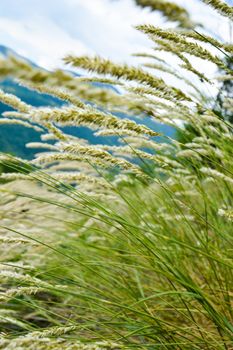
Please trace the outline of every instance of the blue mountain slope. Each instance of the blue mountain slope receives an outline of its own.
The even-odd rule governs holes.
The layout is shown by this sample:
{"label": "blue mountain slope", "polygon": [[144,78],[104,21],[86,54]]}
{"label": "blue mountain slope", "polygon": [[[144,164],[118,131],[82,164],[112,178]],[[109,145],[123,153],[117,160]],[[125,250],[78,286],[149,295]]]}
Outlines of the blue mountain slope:
{"label": "blue mountain slope", "polygon": [[[32,129],[31,129],[16,125],[0,125],[0,152],[5,152],[28,159],[32,159],[37,150],[33,149],[27,149],[24,145],[28,142],[40,141],[40,135]],[[19,85],[11,79],[0,81],[0,88],[6,92],[11,93],[17,96],[27,103],[34,106],[49,106],[54,107],[62,105],[62,101],[49,95],[37,93]],[[65,131],[73,135],[86,139],[93,144],[107,144],[116,144],[117,140],[116,137],[95,137],[90,129],[83,127],[66,127]],[[156,123],[148,118],[145,124],[153,129],[162,133],[168,136],[174,136],[175,130],[168,126]],[[7,56],[10,54],[20,57],[12,50],[4,46],[0,46],[0,55]],[[11,110],[10,108],[0,102],[0,115],[5,111]],[[104,84],[103,87],[112,89],[116,91],[115,87]],[[122,118],[128,117],[125,114],[117,114]],[[30,62],[31,64],[36,65],[34,63]],[[99,83],[94,83],[99,85]]]}

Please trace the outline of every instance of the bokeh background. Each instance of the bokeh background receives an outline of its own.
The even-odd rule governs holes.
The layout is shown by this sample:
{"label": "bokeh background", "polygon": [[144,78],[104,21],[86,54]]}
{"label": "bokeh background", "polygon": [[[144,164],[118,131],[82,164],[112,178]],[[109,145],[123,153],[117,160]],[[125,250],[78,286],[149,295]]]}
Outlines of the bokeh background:
{"label": "bokeh background", "polygon": [[[143,9],[136,6],[134,0],[10,0],[0,0],[0,45],[4,45],[13,49],[19,54],[28,58],[45,68],[63,67],[62,58],[68,53],[73,53],[77,55],[90,54],[98,54],[119,61],[132,61],[133,59],[130,55],[134,52],[145,50],[145,46],[150,47],[152,43],[132,27],[143,23],[152,23],[156,25],[168,25],[160,14],[151,12],[148,7]],[[205,24],[219,35],[225,37],[229,37],[229,26],[227,21],[208,8],[198,0],[177,0],[176,2],[188,9],[194,21]],[[228,4],[233,4],[233,0],[227,0]]]}

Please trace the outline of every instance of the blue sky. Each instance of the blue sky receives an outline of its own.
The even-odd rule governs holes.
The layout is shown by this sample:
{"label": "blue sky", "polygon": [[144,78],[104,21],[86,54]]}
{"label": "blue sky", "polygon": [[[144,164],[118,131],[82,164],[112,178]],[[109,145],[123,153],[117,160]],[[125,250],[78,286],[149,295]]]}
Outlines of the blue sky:
{"label": "blue sky", "polygon": [[[165,25],[163,19],[159,14],[150,12],[149,9],[143,9],[136,7],[133,0],[0,0],[0,43],[10,47],[19,53],[33,60],[42,66],[49,68],[62,67],[62,57],[70,52],[77,55],[88,54],[96,54],[119,61],[132,61],[131,52],[145,51],[145,47],[150,47],[151,43],[146,37],[136,31],[132,26],[143,23],[151,23],[157,25]],[[204,23],[215,30],[217,34],[227,38],[229,33],[229,23],[213,11],[208,11],[205,5],[201,4],[199,0],[176,0],[176,2],[185,6],[192,14],[194,20]]]}

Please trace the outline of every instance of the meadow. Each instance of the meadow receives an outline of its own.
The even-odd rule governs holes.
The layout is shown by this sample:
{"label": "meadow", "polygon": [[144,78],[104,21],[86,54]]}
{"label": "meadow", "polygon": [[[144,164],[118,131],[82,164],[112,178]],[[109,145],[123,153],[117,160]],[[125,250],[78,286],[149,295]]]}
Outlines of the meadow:
{"label": "meadow", "polygon": [[[167,1],[137,0],[139,6],[150,6],[152,10],[161,12],[173,24],[172,29],[159,28],[151,24],[140,24],[136,29],[148,36],[152,44],[152,50],[135,54],[140,62],[138,66],[116,63],[100,57],[70,56],[63,58],[70,71],[45,71],[13,56],[0,60],[0,78],[12,77],[24,87],[58,98],[66,104],[55,107],[34,107],[14,95],[0,90],[0,101],[12,109],[2,114],[0,125],[20,125],[40,133],[41,142],[28,142],[27,148],[40,150],[31,161],[6,153],[0,153],[0,249],[1,253],[0,286],[0,349],[33,349],[110,350],[127,349],[232,350],[233,345],[233,135],[232,64],[233,44],[218,39],[191,21],[186,9]],[[118,137],[118,144],[104,144],[94,145],[82,138],[63,132],[66,126],[84,126],[90,128],[97,136]],[[233,8],[220,0],[208,0],[208,5],[231,23],[233,16]],[[176,137],[165,136],[146,125],[147,118],[170,126],[176,130]],[[202,65],[214,65],[215,71],[210,76],[201,70]],[[74,75],[71,70],[81,69],[92,74]],[[127,118],[118,117],[119,112],[127,114]],[[104,84],[109,84],[117,89],[107,89]],[[164,57],[171,57],[171,63],[167,61]],[[137,123],[130,117],[137,117]]]}

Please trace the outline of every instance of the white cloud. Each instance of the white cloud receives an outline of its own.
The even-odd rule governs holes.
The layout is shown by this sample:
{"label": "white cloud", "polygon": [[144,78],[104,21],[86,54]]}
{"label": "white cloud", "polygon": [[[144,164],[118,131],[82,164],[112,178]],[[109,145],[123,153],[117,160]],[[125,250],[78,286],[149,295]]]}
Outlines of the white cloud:
{"label": "white cloud", "polygon": [[46,67],[58,66],[61,64],[61,60],[65,53],[68,53],[71,48],[79,54],[93,53],[81,40],[75,40],[64,30],[48,19],[40,16],[37,16],[32,19],[28,18],[27,21],[23,22],[16,20],[5,18],[0,18],[0,43],[10,47],[20,54],[31,59],[41,66]]}
{"label": "white cloud", "polygon": [[31,59],[47,67],[61,65],[61,57],[70,52],[73,52],[77,54],[94,53],[118,60],[128,60],[132,52],[140,50],[149,45],[149,40],[135,30],[132,26],[144,22],[162,23],[159,15],[152,13],[147,9],[142,10],[135,6],[133,0],[121,0],[117,1],[103,0],[55,0],[43,0],[39,1],[35,0],[0,0],[0,43],[10,47],[19,53],[23,53]]}

